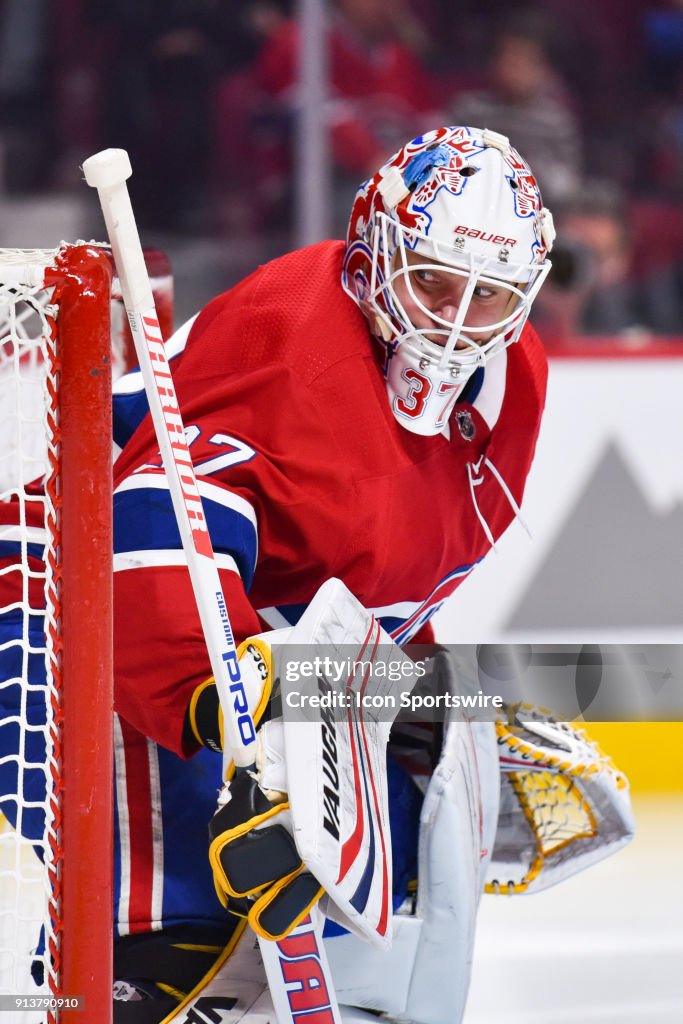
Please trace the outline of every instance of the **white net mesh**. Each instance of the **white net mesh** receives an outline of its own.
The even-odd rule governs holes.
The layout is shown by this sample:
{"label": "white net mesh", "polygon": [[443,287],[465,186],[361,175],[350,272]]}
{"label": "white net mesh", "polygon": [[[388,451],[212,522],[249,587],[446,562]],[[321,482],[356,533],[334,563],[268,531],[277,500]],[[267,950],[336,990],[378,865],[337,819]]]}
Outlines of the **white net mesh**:
{"label": "white net mesh", "polygon": [[[56,563],[57,523],[52,498],[58,485],[56,470],[57,425],[54,339],[56,310],[51,304],[52,291],[43,287],[44,269],[53,262],[57,250],[15,251],[0,250],[0,893],[0,994],[19,995],[56,990],[55,961],[43,949],[56,948],[55,925],[59,918],[58,798],[52,780],[59,777],[56,753],[59,743],[54,713],[58,707],[59,654],[54,645],[58,614],[58,582],[44,567]],[[15,1009],[12,1020],[37,1020],[35,1011],[30,1019]],[[37,988],[34,978],[43,976],[43,987]]]}
{"label": "white net mesh", "polygon": [[[110,592],[111,551],[110,378],[101,368],[112,362],[117,375],[129,367],[132,354],[107,247],[80,242],[51,250],[0,250],[0,1010],[11,1009],[11,1024],[56,1024],[60,1014],[7,1007],[8,996],[84,996],[98,1022],[111,1019],[111,818],[105,814],[111,789],[111,625]],[[167,259],[153,250],[148,261],[157,308],[167,337],[172,324],[172,281]],[[83,528],[95,520],[103,529],[98,538]],[[97,914],[82,893],[100,895]],[[89,700],[83,688],[89,684],[97,698]]]}
{"label": "white net mesh", "polygon": [[29,254],[0,249],[0,493],[4,494],[13,488],[23,489],[24,484],[42,475],[45,467],[46,435],[44,428],[45,337],[53,329],[51,323],[54,311],[49,304],[50,292],[42,287],[44,268],[55,258],[56,250],[36,250]]}

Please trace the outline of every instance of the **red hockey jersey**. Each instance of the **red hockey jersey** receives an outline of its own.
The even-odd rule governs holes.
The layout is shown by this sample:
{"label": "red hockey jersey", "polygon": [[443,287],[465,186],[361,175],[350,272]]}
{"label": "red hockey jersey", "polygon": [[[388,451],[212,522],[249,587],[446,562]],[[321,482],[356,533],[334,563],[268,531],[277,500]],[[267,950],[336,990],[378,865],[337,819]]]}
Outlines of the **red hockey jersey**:
{"label": "red hockey jersey", "polygon": [[[340,286],[344,243],[327,241],[273,261],[209,304],[171,346],[174,378],[236,639],[272,626],[295,622],[322,582],[331,576],[340,577],[365,606],[373,610],[399,643],[408,642],[490,549],[484,523],[498,539],[515,514],[501,479],[519,504],[534,452],[545,397],[546,361],[536,333],[527,325],[520,340],[473,377],[450,419],[450,437],[412,435],[397,423],[391,411],[383,379],[381,347],[370,337],[362,314]],[[115,418],[123,451],[115,466],[115,659],[118,711],[136,730],[179,752],[183,719],[192,690],[210,671],[166,484],[138,372],[119,384]]]}

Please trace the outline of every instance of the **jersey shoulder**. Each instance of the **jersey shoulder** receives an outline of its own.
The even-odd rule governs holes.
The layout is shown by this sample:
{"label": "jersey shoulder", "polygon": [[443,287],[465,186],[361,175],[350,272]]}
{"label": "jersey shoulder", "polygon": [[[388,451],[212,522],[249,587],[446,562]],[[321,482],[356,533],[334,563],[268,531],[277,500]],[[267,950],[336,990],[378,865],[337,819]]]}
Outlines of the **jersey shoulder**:
{"label": "jersey shoulder", "polygon": [[352,355],[367,356],[370,340],[364,318],[353,301],[342,289],[341,278],[344,242],[328,241],[287,254],[260,267],[239,284],[215,299],[199,314],[190,335],[186,359],[201,337],[202,360],[212,362],[219,359],[224,368],[244,371],[277,363],[285,364],[305,386],[340,360]]}

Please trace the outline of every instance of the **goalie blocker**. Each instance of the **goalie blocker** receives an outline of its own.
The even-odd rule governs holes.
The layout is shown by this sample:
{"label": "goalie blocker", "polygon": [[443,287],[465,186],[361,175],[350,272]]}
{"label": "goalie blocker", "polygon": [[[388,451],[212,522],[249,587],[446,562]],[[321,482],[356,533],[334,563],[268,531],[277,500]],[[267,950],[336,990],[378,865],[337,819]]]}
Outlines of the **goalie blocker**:
{"label": "goalie blocker", "polygon": [[[255,771],[236,774],[231,766],[210,828],[210,860],[219,897],[228,910],[246,918],[263,938],[282,938],[304,918],[325,890],[328,916],[372,942],[387,946],[391,937],[392,879],[386,752],[392,717],[372,707],[374,699],[381,709],[394,683],[376,667],[383,661],[398,667],[404,688],[419,677],[415,666],[339,579],[329,579],[320,589],[295,627],[249,639],[239,649],[240,667],[253,719],[259,725],[273,687],[272,644],[277,641],[287,651],[324,651],[334,660],[348,664],[346,675],[330,680],[319,677],[319,685],[346,697],[344,718],[336,723],[320,708],[309,720],[271,720],[258,726]],[[186,719],[186,738],[217,748],[222,745],[221,711],[210,680],[193,696]]]}

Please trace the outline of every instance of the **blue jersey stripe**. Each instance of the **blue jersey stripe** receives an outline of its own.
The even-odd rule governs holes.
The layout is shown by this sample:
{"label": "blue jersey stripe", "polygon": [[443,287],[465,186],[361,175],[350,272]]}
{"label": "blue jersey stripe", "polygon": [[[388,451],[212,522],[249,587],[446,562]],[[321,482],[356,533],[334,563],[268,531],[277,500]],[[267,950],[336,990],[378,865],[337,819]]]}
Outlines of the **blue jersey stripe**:
{"label": "blue jersey stripe", "polygon": [[[123,448],[142,421],[149,410],[140,369],[136,367],[120,378],[114,383],[113,394],[113,440],[119,447]],[[196,314],[178,328],[165,343],[165,349],[169,364],[173,367],[175,358],[184,351],[191,329],[196,318]]]}
{"label": "blue jersey stripe", "polygon": [[461,403],[467,403],[473,405],[480,392],[484,381],[485,372],[484,367],[478,367],[468,381],[463,390],[456,403],[456,408]]}
{"label": "blue jersey stripe", "polygon": [[[22,546],[20,542],[10,541],[0,541],[0,560],[11,557],[14,558],[20,557],[22,553]],[[41,544],[30,543],[26,545],[26,550],[28,557],[40,560],[44,559],[45,546]]]}
{"label": "blue jersey stripe", "polygon": [[[166,489],[144,487],[118,492],[114,495],[114,554],[120,554],[134,551],[180,549],[182,545],[170,495]],[[204,497],[202,502],[212,544],[216,552],[228,554],[234,558],[246,589],[250,588],[255,568],[257,549],[257,536],[253,523],[238,511]]]}
{"label": "blue jersey stripe", "polygon": [[[379,617],[379,621],[383,629],[393,637],[394,641],[400,645],[409,642],[411,638],[441,607],[446,597],[439,595],[441,588],[450,583],[456,578],[467,576],[477,563],[473,563],[458,567],[445,576],[422,602],[405,602],[416,606],[410,615],[404,616],[386,614]],[[277,606],[275,610],[291,625],[295,625],[306,610],[308,604],[290,604],[292,605]],[[386,610],[392,610],[397,606],[391,605]],[[369,610],[377,614],[371,607]],[[267,613],[264,618],[268,621]]]}
{"label": "blue jersey stripe", "polygon": [[[145,391],[144,389],[122,394],[114,394],[112,403],[113,441],[123,449],[148,412],[149,408]],[[140,379],[140,383],[142,388],[142,378],[139,370],[134,370],[129,376],[136,374]]]}

